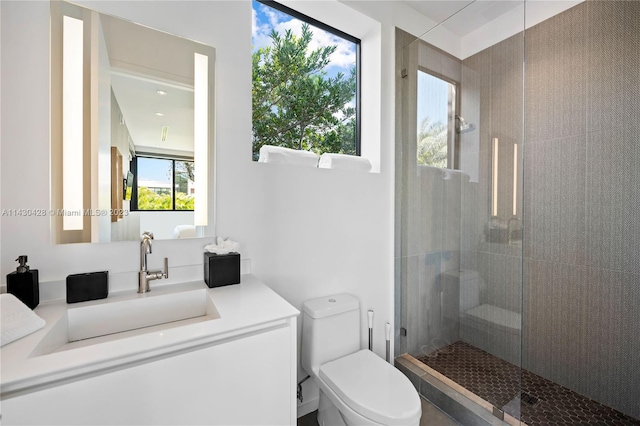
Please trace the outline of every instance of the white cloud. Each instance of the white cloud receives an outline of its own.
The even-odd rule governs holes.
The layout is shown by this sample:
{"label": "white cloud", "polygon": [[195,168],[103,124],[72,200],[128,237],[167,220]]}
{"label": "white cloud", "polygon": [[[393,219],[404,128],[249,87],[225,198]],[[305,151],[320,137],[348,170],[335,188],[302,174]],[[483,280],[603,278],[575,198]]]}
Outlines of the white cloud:
{"label": "white cloud", "polygon": [[[354,44],[342,38],[325,31],[312,27],[313,38],[309,46],[310,50],[316,50],[316,49],[332,45],[337,45],[336,49],[330,58],[331,62],[331,66],[336,66],[342,68],[350,68],[355,62],[355,48]],[[301,28],[299,33],[296,34],[301,34]]]}
{"label": "white cloud", "polygon": [[264,7],[263,11],[266,14],[269,21],[269,25],[272,27],[276,26],[281,20],[281,14],[279,14],[273,9],[269,7]]}
{"label": "white cloud", "polygon": [[[302,32],[302,21],[294,18],[287,17],[283,19],[284,15],[278,14],[269,8],[262,6],[269,23],[260,23],[257,18],[257,14],[253,11],[253,43],[254,49],[270,46],[272,44],[269,36],[272,28],[282,35],[287,30],[291,30],[295,35],[300,36]],[[329,67],[339,67],[345,73],[355,64],[355,45],[348,41],[330,33],[311,26],[313,34],[313,38],[309,45],[310,52],[322,47],[333,45],[338,46],[332,55],[331,54]]]}
{"label": "white cloud", "polygon": [[252,11],[252,36],[254,39],[257,33],[257,17],[256,12],[253,8]]}

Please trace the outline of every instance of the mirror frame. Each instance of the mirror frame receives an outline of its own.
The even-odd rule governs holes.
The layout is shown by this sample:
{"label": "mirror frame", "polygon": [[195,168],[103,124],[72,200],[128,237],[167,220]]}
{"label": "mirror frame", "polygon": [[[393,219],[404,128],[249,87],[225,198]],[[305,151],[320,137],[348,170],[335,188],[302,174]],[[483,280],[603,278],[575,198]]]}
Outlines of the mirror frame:
{"label": "mirror frame", "polygon": [[[50,5],[51,16],[50,97],[50,225],[52,244],[99,242],[99,216],[103,216],[103,211],[98,209],[98,142],[100,135],[98,128],[98,58],[97,51],[101,16],[105,16],[169,36],[190,42],[194,46],[191,55],[198,54],[208,56],[208,108],[206,134],[208,150],[204,164],[206,164],[207,200],[206,226],[197,226],[197,237],[210,237],[215,235],[215,165],[216,161],[215,146],[215,48],[210,46],[118,17],[59,0],[51,0]],[[64,216],[75,212],[64,211],[63,200],[63,50],[63,19],[64,15],[83,21],[83,86],[82,135],[83,153],[82,158],[83,180],[82,201],[83,211],[78,213],[82,218],[82,230],[65,230],[63,226]],[[194,161],[197,150],[194,146]],[[159,69],[157,74],[164,74]],[[84,212],[101,212],[87,214]],[[132,69],[138,66],[134,64]]]}

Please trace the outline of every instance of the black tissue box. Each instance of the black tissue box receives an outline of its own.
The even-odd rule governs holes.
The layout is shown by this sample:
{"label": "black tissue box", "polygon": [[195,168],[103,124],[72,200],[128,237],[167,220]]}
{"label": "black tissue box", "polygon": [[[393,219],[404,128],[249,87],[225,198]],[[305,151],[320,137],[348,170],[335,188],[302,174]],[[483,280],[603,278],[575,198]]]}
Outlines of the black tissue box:
{"label": "black tissue box", "polygon": [[233,253],[224,254],[204,253],[204,279],[207,286],[211,288],[240,283],[240,254],[232,252]]}
{"label": "black tissue box", "polygon": [[66,293],[67,303],[74,303],[92,300],[102,299],[108,297],[108,271],[102,271],[100,272],[86,273],[69,275],[66,279]]}

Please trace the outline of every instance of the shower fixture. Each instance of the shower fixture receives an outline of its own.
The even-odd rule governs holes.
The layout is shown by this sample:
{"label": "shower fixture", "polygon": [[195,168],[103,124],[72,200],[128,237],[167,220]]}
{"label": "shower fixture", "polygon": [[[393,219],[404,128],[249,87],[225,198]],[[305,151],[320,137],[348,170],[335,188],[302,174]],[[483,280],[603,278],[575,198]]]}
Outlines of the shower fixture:
{"label": "shower fixture", "polygon": [[475,130],[475,125],[470,123],[467,123],[464,118],[458,115],[455,115],[456,124],[455,129],[456,127],[456,133],[461,134],[469,132]]}

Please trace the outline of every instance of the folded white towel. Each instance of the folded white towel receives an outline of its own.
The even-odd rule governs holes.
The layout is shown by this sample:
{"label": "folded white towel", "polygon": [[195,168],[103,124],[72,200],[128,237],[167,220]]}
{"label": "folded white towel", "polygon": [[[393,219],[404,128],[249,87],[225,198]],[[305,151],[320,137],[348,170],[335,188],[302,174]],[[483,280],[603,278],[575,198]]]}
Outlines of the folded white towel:
{"label": "folded white towel", "polygon": [[220,254],[227,254],[233,252],[239,252],[239,243],[234,241],[229,240],[225,240],[221,237],[217,237],[217,244],[212,244],[205,246],[205,250],[211,253]]}
{"label": "folded white towel", "polygon": [[190,238],[196,238],[196,227],[193,225],[178,225],[174,228],[173,235],[173,239]]}
{"label": "folded white towel", "polygon": [[267,145],[265,145],[260,148],[259,162],[272,163],[282,163],[300,165],[304,166],[317,167],[318,163],[318,157],[314,152]]}
{"label": "folded white towel", "polygon": [[46,322],[32,311],[32,310],[12,294],[0,294],[0,347],[32,333],[40,329],[45,326]]}
{"label": "folded white towel", "polygon": [[334,154],[324,153],[320,158],[318,166],[320,168],[351,170],[366,172],[370,172],[372,167],[371,163],[368,159],[357,156],[341,154]]}

